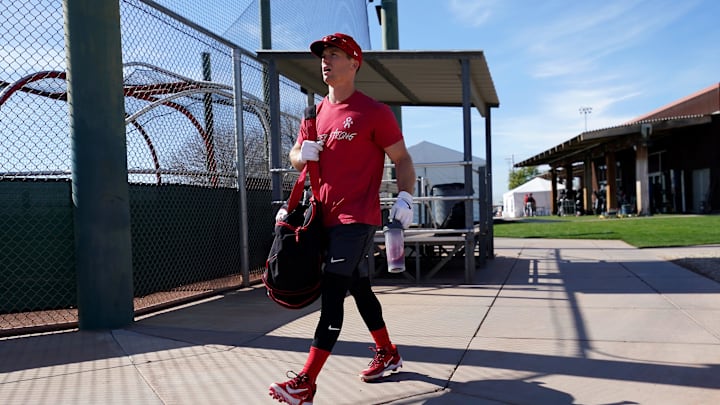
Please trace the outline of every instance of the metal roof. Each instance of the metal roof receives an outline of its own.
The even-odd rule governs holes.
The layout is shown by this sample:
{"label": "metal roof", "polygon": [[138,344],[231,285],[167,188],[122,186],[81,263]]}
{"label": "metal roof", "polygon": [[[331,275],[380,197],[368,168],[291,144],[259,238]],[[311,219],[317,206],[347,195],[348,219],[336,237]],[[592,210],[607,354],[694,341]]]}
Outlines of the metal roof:
{"label": "metal roof", "polygon": [[676,101],[624,124],[583,133],[565,142],[514,165],[518,167],[524,167],[545,164],[562,164],[580,161],[585,152],[624,136],[639,135],[643,126],[650,126],[655,135],[661,132],[666,132],[676,128],[704,124],[709,122],[720,114],[720,84],[715,84],[707,88]]}
{"label": "metal roof", "polygon": [[[488,107],[499,107],[499,101],[483,51],[424,51],[385,50],[381,51],[363,51],[363,63],[356,77],[356,87],[368,95],[388,105],[411,106],[448,106],[463,107],[463,87],[461,69],[462,62],[467,60],[469,67],[469,79],[470,101],[478,110],[483,117]],[[310,92],[325,95],[328,87],[322,80],[320,60],[308,51],[257,50],[258,58],[274,61],[280,74],[300,84]]]}
{"label": "metal roof", "polygon": [[685,127],[710,123],[715,114],[695,115],[654,119],[633,122],[626,124],[582,133],[571,139],[530,158],[515,164],[515,167],[525,167],[546,164],[550,165],[569,162],[581,161],[584,153],[599,146],[624,136],[640,134],[643,126],[650,126],[653,134],[657,135],[660,132]]}

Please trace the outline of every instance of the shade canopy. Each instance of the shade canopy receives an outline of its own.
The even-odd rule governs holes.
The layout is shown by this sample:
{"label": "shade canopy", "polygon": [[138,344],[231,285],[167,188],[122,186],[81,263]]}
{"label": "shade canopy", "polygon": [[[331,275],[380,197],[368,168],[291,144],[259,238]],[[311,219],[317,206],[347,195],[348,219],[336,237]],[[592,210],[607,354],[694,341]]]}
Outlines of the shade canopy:
{"label": "shade canopy", "polygon": [[[371,97],[388,105],[405,106],[444,106],[463,107],[463,82],[461,72],[461,63],[467,60],[469,67],[469,83],[468,87],[471,104],[485,117],[487,108],[498,107],[499,101],[483,51],[425,51],[383,50],[383,51],[363,51],[363,63],[356,77],[356,87]],[[323,95],[327,92],[327,86],[322,80],[320,60],[308,51],[257,50],[259,58],[274,61],[279,73],[300,84],[310,92]]]}

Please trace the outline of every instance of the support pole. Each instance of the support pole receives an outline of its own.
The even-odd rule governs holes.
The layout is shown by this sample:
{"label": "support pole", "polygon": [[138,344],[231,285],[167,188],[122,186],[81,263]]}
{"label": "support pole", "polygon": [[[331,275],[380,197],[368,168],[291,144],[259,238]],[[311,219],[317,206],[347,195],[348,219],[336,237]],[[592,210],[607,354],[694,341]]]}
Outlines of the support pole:
{"label": "support pole", "polygon": [[485,183],[486,181],[486,171],[484,167],[478,167],[478,211],[480,216],[479,221],[479,230],[480,234],[478,238],[478,250],[479,260],[478,267],[482,268],[486,265],[486,261],[488,253],[488,245],[487,240],[489,232],[491,232],[493,218],[492,207],[488,207],[488,203],[491,203],[491,199],[488,199],[486,192],[487,188]]}
{"label": "support pole", "polygon": [[[398,19],[397,0],[382,0],[381,5],[381,10],[382,44],[384,50],[395,50],[399,49],[399,32]],[[400,106],[392,106],[390,107],[393,112],[401,129],[402,127],[402,111]]]}
{"label": "support pole", "polygon": [[[472,162],[472,154],[471,141],[472,137],[471,120],[470,61],[466,59],[461,60],[462,101],[463,117],[464,162]],[[465,200],[465,226],[468,230],[466,234],[465,247],[465,279],[466,283],[470,284],[474,283],[475,265],[475,235],[473,221],[473,207],[472,200]],[[469,196],[474,194],[472,187],[473,183],[472,178],[472,165],[464,165],[465,196]]]}
{"label": "support pole", "polygon": [[639,142],[636,146],[636,199],[636,211],[638,215],[651,215],[649,177],[648,147],[646,142]]}
{"label": "support pole", "polygon": [[133,322],[133,286],[130,219],[123,95],[119,3],[114,0],[64,0],[65,33],[68,73],[68,102],[70,118],[72,153],[72,190],[78,294],[79,329],[108,329],[124,327]]}
{"label": "support pole", "polygon": [[242,51],[238,48],[233,48],[234,99],[235,117],[236,149],[237,153],[236,158],[238,192],[239,198],[240,251],[242,282],[243,287],[250,287],[249,264],[249,239],[248,210],[245,159],[244,136],[243,100],[242,87]]}
{"label": "support pole", "polygon": [[[213,101],[213,97],[212,93],[207,92],[203,94],[203,99],[205,123],[205,128],[207,136],[207,144],[211,146],[206,157],[206,169],[210,174],[216,172],[216,156],[214,156],[215,147],[214,134],[214,122]],[[211,57],[209,52],[202,52],[201,56],[202,60],[202,66],[203,80],[207,82],[212,82],[211,63]]]}
{"label": "support pole", "polygon": [[[261,40],[260,49],[272,49],[272,42],[271,11],[270,0],[259,0],[260,27],[261,33]],[[267,121],[272,120],[268,111],[271,107],[270,83],[271,79],[268,65],[262,64],[262,79],[263,101],[269,109],[263,111],[264,117]],[[268,161],[273,161],[272,140],[272,134],[266,130],[265,137],[267,155],[266,157]],[[271,168],[277,167],[271,164]]]}
{"label": "support pole", "polygon": [[[280,112],[279,75],[275,61],[272,58],[268,63],[268,79],[267,86],[268,90],[270,118],[270,168],[281,168],[282,163],[280,150],[281,146],[280,117]],[[273,201],[281,201],[283,196],[282,193],[282,174],[274,170],[271,174],[272,189],[271,194]]]}
{"label": "support pole", "polygon": [[487,243],[488,257],[490,259],[494,259],[494,229],[492,213],[493,185],[492,146],[492,124],[492,110],[490,106],[486,106],[485,123],[486,159],[486,188],[487,186],[486,196],[488,203],[487,217],[488,223],[488,239]]}
{"label": "support pole", "polygon": [[584,197],[583,205],[584,215],[587,215],[592,209],[593,186],[592,165],[592,161],[590,156],[588,156],[584,159],[583,184],[583,199]]}
{"label": "support pole", "polygon": [[271,32],[271,13],[270,0],[259,0],[260,5],[259,10],[260,17],[261,39],[261,49],[272,49],[271,39],[272,37]]}
{"label": "support pole", "polygon": [[617,201],[616,158],[615,152],[606,152],[605,158],[606,160],[607,188],[606,186],[606,211],[609,212],[618,210]]}
{"label": "support pole", "polygon": [[[393,49],[399,49],[399,32],[398,23],[397,0],[382,0],[379,17],[382,30],[382,46],[384,50]],[[401,106],[389,106],[392,111],[401,130],[402,130],[402,110]],[[385,175],[391,178],[396,178],[395,169],[394,167],[385,171]],[[390,163],[389,158],[386,157],[386,163]]]}
{"label": "support pole", "polygon": [[557,188],[558,182],[557,167],[553,165],[550,169],[551,177],[551,210],[550,208],[551,215],[555,215],[559,214],[559,208],[557,204],[559,198],[558,187]]}
{"label": "support pole", "polygon": [[[271,13],[270,0],[259,0],[260,29],[261,31],[261,40],[260,49],[272,49],[272,40]],[[263,91],[265,104],[269,102],[268,75],[267,68],[264,64],[262,69],[263,83]]]}

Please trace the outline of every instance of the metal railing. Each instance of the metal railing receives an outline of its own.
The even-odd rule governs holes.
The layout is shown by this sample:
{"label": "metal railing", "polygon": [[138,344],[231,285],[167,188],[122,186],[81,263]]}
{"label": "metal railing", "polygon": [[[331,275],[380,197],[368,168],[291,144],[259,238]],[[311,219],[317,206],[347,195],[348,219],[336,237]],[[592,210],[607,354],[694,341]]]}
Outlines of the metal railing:
{"label": "metal railing", "polygon": [[[415,163],[416,172],[423,168],[442,167],[470,170],[477,176],[478,184],[457,183],[430,185],[424,177],[419,177],[413,203],[417,208],[413,227],[405,231],[407,235],[432,235],[439,236],[437,244],[441,245],[447,241],[441,237],[447,235],[457,235],[465,240],[465,281],[471,283],[476,266],[476,249],[478,250],[477,257],[481,265],[485,263],[489,249],[489,233],[492,219],[487,216],[489,200],[485,194],[485,166],[475,168],[472,161],[451,161],[449,162],[429,162]],[[379,200],[387,210],[396,201],[393,197],[382,196]],[[433,192],[435,187],[446,187],[448,190]],[[397,180],[391,178],[383,181],[387,183],[393,183]],[[422,243],[432,244],[432,236]],[[394,168],[394,164],[385,164],[386,169]]]}

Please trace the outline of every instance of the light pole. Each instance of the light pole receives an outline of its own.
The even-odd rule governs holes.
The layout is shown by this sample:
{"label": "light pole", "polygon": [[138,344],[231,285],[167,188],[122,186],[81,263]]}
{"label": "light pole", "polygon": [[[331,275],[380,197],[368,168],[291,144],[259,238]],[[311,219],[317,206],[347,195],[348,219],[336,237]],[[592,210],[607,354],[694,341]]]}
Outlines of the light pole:
{"label": "light pole", "polygon": [[579,113],[584,115],[585,128],[585,132],[587,132],[587,115],[591,113],[592,113],[592,107],[582,107],[580,108],[579,109]]}

